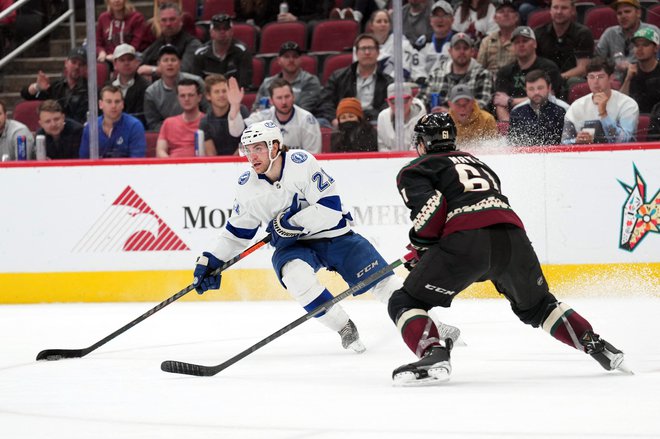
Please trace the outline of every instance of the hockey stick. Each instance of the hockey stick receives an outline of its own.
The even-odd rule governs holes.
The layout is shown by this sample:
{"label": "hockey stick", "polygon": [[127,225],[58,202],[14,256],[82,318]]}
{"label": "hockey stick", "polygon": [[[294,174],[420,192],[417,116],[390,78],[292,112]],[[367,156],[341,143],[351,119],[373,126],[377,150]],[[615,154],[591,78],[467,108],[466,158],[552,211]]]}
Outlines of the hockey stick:
{"label": "hockey stick", "polygon": [[[140,316],[89,347],[81,349],[49,349],[40,351],[35,360],[47,360],[51,361],[69,358],[79,358],[88,354],[144,320],[185,295],[194,289],[193,285],[191,284],[186,287]],[[267,244],[271,238],[271,234],[267,236],[228,261],[221,267],[213,271],[212,276],[225,270],[244,258],[256,250]]]}
{"label": "hockey stick", "polygon": [[169,360],[162,362],[161,366],[161,370],[166,372],[199,376],[212,376],[225,369],[305,322],[321,312],[326,311],[333,305],[365,287],[370,285],[380,279],[387,274],[400,265],[413,258],[413,253],[411,252],[351,287],[330,300],[320,305],[311,311],[285,326],[252,346],[226,361],[218,365],[212,366],[206,366],[177,361]]}

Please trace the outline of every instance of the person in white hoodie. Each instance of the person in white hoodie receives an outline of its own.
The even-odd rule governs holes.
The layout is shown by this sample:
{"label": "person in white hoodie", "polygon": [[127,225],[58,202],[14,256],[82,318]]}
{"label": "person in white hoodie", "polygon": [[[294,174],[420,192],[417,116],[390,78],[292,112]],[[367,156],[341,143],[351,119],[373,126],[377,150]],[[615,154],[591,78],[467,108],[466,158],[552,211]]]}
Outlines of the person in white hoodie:
{"label": "person in white hoodie", "polygon": [[407,84],[402,85],[402,93],[404,113],[404,144],[399,146],[396,142],[395,123],[395,83],[388,85],[387,95],[388,108],[381,111],[378,116],[378,150],[381,152],[388,152],[405,151],[415,149],[411,142],[412,136],[415,125],[421,116],[427,113],[422,101],[414,97],[411,86]]}

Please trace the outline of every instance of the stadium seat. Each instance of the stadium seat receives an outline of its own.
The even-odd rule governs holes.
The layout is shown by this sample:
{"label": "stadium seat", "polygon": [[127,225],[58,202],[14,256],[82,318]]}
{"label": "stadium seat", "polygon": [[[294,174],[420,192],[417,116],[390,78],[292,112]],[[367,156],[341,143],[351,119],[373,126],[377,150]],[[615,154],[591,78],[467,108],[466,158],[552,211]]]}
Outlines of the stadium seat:
{"label": "stadium seat", "polygon": [[[306,71],[314,75],[318,75],[318,61],[315,56],[305,55],[301,55],[301,68]],[[274,60],[270,63],[269,72],[269,76],[275,75],[281,71],[280,65]]]}
{"label": "stadium seat", "polygon": [[312,31],[312,39],[310,49],[311,52],[341,52],[351,49],[359,30],[359,24],[353,20],[324,20],[318,22],[314,27]]}
{"label": "stadium seat", "polygon": [[252,108],[252,107],[256,98],[257,93],[255,92],[249,93],[245,92],[242,100],[242,104],[246,106],[251,112]]}
{"label": "stadium seat", "polygon": [[300,21],[294,22],[272,22],[265,25],[261,30],[260,38],[259,53],[264,54],[278,54],[281,44],[287,41],[293,41],[299,45],[304,51],[307,46],[307,27],[305,23]]}
{"label": "stadium seat", "polygon": [[240,41],[246,45],[248,49],[251,53],[256,53],[257,47],[257,34],[258,32],[255,26],[249,24],[243,23],[234,23],[233,28],[234,38]]}
{"label": "stadium seat", "polygon": [[645,22],[649,24],[652,24],[656,26],[660,26],[660,5],[656,4],[657,5],[651,6],[646,10],[646,15]]}
{"label": "stadium seat", "polygon": [[584,19],[584,25],[588,27],[592,32],[594,40],[598,40],[607,28],[618,25],[616,13],[614,9],[609,6],[602,5],[598,6],[594,6],[586,11]]}
{"label": "stadium seat", "polygon": [[145,131],[146,145],[146,157],[151,158],[156,157],[156,148],[159,132],[153,131]]}
{"label": "stadium seat", "polygon": [[578,0],[575,4],[577,15],[577,23],[584,23],[584,18],[587,10],[593,7],[602,3],[594,1],[582,1]]}
{"label": "stadium seat", "polygon": [[591,93],[587,82],[580,82],[582,83],[573,84],[569,90],[568,103],[571,104],[576,100],[590,93]]}
{"label": "stadium seat", "polygon": [[[211,20],[212,17],[217,14],[223,13],[233,17],[235,16],[234,0],[203,0],[203,10],[201,19],[206,21]],[[196,0],[191,0],[194,1],[196,4]]]}
{"label": "stadium seat", "polygon": [[182,0],[182,12],[183,12],[191,16],[194,22],[197,18],[197,0]]}
{"label": "stadium seat", "polygon": [[252,67],[253,71],[252,82],[252,88],[256,90],[264,80],[265,72],[264,60],[256,57],[252,57]]}
{"label": "stadium seat", "polygon": [[546,8],[547,9],[539,9],[535,10],[528,15],[527,20],[527,25],[533,29],[544,25],[551,22],[550,10]]}
{"label": "stadium seat", "polygon": [[650,123],[651,118],[649,114],[640,113],[639,118],[636,135],[636,140],[639,142],[643,142],[647,141],[648,131],[649,131]]}
{"label": "stadium seat", "polygon": [[325,61],[323,65],[323,69],[321,77],[321,81],[322,85],[326,84],[329,77],[334,71],[348,66],[352,64],[353,60],[353,53],[342,53],[338,54],[332,55],[325,59]]}
{"label": "stadium seat", "polygon": [[109,65],[105,62],[97,62],[97,70],[96,74],[97,80],[97,88],[100,90],[105,84],[108,80],[110,75],[109,72]]}
{"label": "stadium seat", "polygon": [[13,119],[25,124],[32,132],[36,132],[40,127],[38,121],[39,119],[37,110],[39,106],[43,101],[39,100],[32,100],[30,101],[22,101],[16,104],[13,111]]}

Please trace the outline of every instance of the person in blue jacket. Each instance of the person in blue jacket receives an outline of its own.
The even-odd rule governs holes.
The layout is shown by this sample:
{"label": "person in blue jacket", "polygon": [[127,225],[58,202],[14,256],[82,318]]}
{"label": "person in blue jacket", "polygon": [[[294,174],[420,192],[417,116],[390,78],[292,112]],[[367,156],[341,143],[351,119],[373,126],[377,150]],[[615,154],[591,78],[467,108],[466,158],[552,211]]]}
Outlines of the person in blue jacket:
{"label": "person in blue jacket", "polygon": [[[123,96],[120,89],[115,86],[109,85],[103,87],[100,94],[99,107],[103,114],[98,117],[99,153],[99,158],[145,157],[146,153],[146,139],[143,125],[138,119],[123,112],[124,106]],[[89,123],[84,128],[79,152],[80,158],[90,158],[90,144]]]}

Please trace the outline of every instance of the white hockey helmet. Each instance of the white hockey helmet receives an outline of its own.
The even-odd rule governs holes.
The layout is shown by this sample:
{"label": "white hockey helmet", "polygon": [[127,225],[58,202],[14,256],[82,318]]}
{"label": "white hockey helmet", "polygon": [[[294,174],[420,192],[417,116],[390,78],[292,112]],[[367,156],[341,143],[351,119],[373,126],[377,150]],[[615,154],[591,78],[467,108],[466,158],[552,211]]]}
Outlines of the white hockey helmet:
{"label": "white hockey helmet", "polygon": [[278,149],[281,149],[283,142],[282,134],[280,129],[271,119],[259,122],[253,123],[244,130],[241,137],[239,152],[243,155],[247,155],[244,149],[244,145],[250,145],[264,141],[270,153],[273,148],[273,142],[278,141]]}

